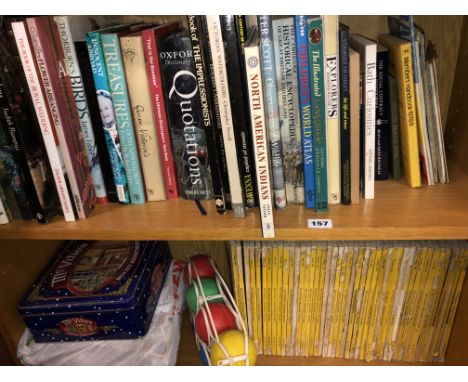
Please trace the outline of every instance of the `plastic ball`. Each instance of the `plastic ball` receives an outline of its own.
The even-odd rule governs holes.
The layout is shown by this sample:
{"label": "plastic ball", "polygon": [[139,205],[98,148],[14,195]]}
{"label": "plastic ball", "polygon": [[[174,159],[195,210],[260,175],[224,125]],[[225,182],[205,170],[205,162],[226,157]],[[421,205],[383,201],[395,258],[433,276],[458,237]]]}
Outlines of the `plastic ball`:
{"label": "plastic ball", "polygon": [[[244,344],[245,338],[243,332],[239,330],[229,330],[222,333],[218,336],[219,341],[226,350],[230,357],[239,356],[245,354],[245,349]],[[213,342],[211,347],[210,358],[211,364],[215,366],[220,364],[218,363],[228,358],[220,346],[217,342]],[[252,339],[248,336],[248,356],[249,366],[255,365],[256,361],[256,346]],[[245,366],[246,364],[245,360],[241,361],[237,361],[232,363],[233,366]]]}
{"label": "plastic ball", "polygon": [[227,330],[233,329],[237,329],[235,317],[226,304],[217,302],[208,304],[208,307],[211,313],[213,319],[214,327],[213,326],[207,312],[207,306],[199,310],[195,318],[195,330],[201,341],[208,344],[208,326],[211,330],[213,336],[215,331],[218,335]]}
{"label": "plastic ball", "polygon": [[[201,289],[203,290],[205,297],[208,297],[216,295],[221,294],[217,284],[215,280],[206,278],[200,280],[201,284]],[[186,295],[186,299],[189,310],[193,314],[197,312],[197,303],[198,299],[195,288],[195,282],[188,289]],[[223,297],[219,297],[211,300],[207,300],[208,303],[215,302],[223,302]],[[201,291],[197,282],[197,286],[200,293],[201,298]]]}
{"label": "plastic ball", "polygon": [[[184,279],[186,286],[192,283],[193,279],[196,279],[195,268],[200,278],[215,278],[216,276],[215,271],[210,261],[210,257],[206,255],[195,255],[190,258],[186,265],[184,272]],[[189,266],[191,271],[191,276],[189,281]]]}

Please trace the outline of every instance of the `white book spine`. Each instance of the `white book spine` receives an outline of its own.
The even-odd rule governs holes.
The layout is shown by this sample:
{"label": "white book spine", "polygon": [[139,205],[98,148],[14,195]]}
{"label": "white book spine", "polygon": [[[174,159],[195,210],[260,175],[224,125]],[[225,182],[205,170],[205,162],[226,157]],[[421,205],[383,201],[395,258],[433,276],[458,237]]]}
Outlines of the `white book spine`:
{"label": "white book spine", "polygon": [[87,151],[88,161],[90,168],[96,196],[98,198],[106,198],[107,194],[104,180],[99,160],[96,143],[88,106],[88,102],[85,93],[82,75],[80,70],[72,35],[68,16],[55,16],[54,19],[58,29],[61,42],[70,79],[80,123],[81,129],[86,147]]}
{"label": "white book spine", "polygon": [[64,216],[66,221],[75,221],[76,219],[66,180],[66,172],[59,144],[54,133],[54,128],[47,109],[47,104],[41,86],[33,52],[24,22],[13,22],[12,26],[21,61],[25,74],[39,124],[53,175]]}
{"label": "white book spine", "polygon": [[229,93],[229,88],[227,76],[226,62],[220,20],[219,16],[206,16],[213,67],[219,110],[221,116],[221,120],[228,172],[232,206],[235,216],[240,217],[245,217],[245,212],[239,168],[237,157],[236,145],[233,127],[232,114]]}
{"label": "white book spine", "polygon": [[249,102],[251,118],[253,144],[258,190],[261,221],[262,227],[263,237],[267,238],[271,238],[275,237],[273,216],[273,208],[270,176],[271,172],[268,154],[268,140],[266,131],[263,96],[262,89],[262,81],[260,63],[260,55],[259,46],[245,46],[246,69],[249,97]]}
{"label": "white book spine", "polygon": [[2,201],[0,197],[0,225],[9,223],[9,220],[5,209]]}

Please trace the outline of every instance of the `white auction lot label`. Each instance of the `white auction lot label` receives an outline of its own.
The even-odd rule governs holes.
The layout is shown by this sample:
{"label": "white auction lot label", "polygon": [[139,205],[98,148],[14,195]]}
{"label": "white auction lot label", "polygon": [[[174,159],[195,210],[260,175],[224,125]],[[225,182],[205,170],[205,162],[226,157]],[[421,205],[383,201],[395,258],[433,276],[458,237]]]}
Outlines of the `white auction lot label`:
{"label": "white auction lot label", "polygon": [[308,228],[315,229],[329,229],[333,228],[332,219],[308,219]]}

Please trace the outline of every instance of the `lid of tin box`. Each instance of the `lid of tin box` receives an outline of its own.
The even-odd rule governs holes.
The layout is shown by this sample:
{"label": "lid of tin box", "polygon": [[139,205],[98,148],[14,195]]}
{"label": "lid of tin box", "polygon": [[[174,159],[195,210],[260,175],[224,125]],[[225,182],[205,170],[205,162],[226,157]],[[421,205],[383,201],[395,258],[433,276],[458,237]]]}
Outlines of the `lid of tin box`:
{"label": "lid of tin box", "polygon": [[159,262],[167,262],[170,257],[168,250],[157,251],[158,244],[162,244],[164,248],[166,243],[133,241],[72,241],[66,243],[52,261],[52,263],[33,285],[23,300],[18,303],[18,309],[23,315],[50,314],[69,312],[77,312],[122,309],[126,309],[133,306],[142,294],[155,266]]}

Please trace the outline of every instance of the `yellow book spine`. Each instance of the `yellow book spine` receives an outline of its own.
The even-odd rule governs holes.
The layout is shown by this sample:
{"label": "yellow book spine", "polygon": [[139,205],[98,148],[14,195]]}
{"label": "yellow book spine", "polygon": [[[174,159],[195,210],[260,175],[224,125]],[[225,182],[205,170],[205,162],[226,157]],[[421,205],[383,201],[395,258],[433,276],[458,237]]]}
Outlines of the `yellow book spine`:
{"label": "yellow book spine", "polygon": [[361,283],[363,272],[365,249],[361,244],[357,248],[357,255],[355,275],[351,300],[349,312],[348,327],[346,338],[344,357],[348,359],[352,357],[351,354],[354,355],[354,352],[351,352],[351,347],[352,339],[354,334],[355,326],[355,318],[357,314],[357,308],[359,291]]}
{"label": "yellow book spine", "polygon": [[297,242],[295,247],[294,264],[294,281],[293,302],[292,306],[293,310],[292,323],[292,332],[291,336],[292,340],[292,355],[299,355],[299,342],[297,341],[297,337],[299,321],[300,282],[300,277],[301,247],[300,242]]}
{"label": "yellow book spine", "polygon": [[244,280],[244,284],[246,300],[246,306],[248,329],[249,337],[254,338],[254,331],[252,319],[252,300],[250,282],[251,284],[250,271],[250,263],[251,241],[244,241],[243,244],[243,259],[242,257]]}
{"label": "yellow book spine", "polygon": [[262,282],[261,284],[262,268],[261,262],[262,256],[262,250],[260,241],[255,241],[255,277],[256,281],[255,292],[256,296],[257,318],[256,316],[257,322],[258,346],[257,349],[258,354],[263,354],[263,325],[262,302]]}
{"label": "yellow book spine", "polygon": [[340,242],[338,249],[338,255],[336,268],[335,275],[334,291],[333,295],[332,310],[332,314],[328,350],[328,357],[336,357],[337,335],[337,330],[339,319],[339,310],[341,299],[343,292],[344,270],[344,248]]}
{"label": "yellow book spine", "polygon": [[320,244],[318,248],[318,252],[320,255],[320,265],[319,278],[317,281],[318,294],[317,297],[315,325],[316,325],[315,330],[316,336],[315,334],[314,352],[314,356],[321,356],[321,342],[320,338],[322,325],[323,297],[324,296],[325,278],[327,263],[328,254],[328,250],[326,244]]}
{"label": "yellow book spine", "polygon": [[328,355],[328,349],[330,341],[330,335],[331,325],[333,314],[333,303],[335,283],[336,273],[336,267],[338,256],[338,248],[335,243],[330,246],[331,252],[331,263],[329,272],[329,276],[327,288],[328,290],[327,294],[326,311],[324,333],[323,341],[322,346],[322,355],[327,358]]}
{"label": "yellow book spine", "polygon": [[338,315],[337,338],[335,354],[336,357],[341,357],[344,355],[343,346],[342,346],[345,341],[345,321],[347,321],[348,307],[349,309],[348,298],[350,288],[351,276],[353,265],[353,250],[347,243],[344,250],[344,257],[343,261],[344,265],[344,280],[342,289],[342,293]]}
{"label": "yellow book spine", "polygon": [[309,356],[314,356],[315,352],[316,345],[318,341],[319,331],[319,323],[316,321],[320,321],[320,317],[318,312],[321,308],[320,303],[322,296],[319,295],[319,284],[321,275],[322,257],[322,253],[320,247],[314,243],[312,247],[312,253],[315,254],[315,266],[313,272],[312,298],[311,315],[311,330],[309,346],[309,350],[308,352]]}
{"label": "yellow book spine", "polygon": [[300,245],[300,266],[299,281],[298,304],[298,321],[296,337],[296,355],[301,356],[303,351],[303,335],[304,317],[306,294],[306,282],[307,276],[306,272],[307,266],[307,248],[303,241]]}
{"label": "yellow book spine", "polygon": [[273,244],[272,261],[271,278],[272,276],[271,293],[272,298],[271,313],[271,339],[272,355],[278,355],[277,350],[277,339],[278,317],[279,313],[278,304],[278,270],[279,248],[279,243],[275,241]]}
{"label": "yellow book spine", "polygon": [[311,336],[312,331],[311,329],[314,324],[312,318],[313,296],[313,291],[314,275],[316,264],[316,248],[308,241],[308,247],[307,256],[308,260],[307,265],[308,281],[307,279],[306,299],[304,321],[304,329],[305,331],[303,335],[304,341],[303,356],[309,356],[310,352],[311,343],[313,343],[313,339]]}
{"label": "yellow book spine", "polygon": [[294,355],[293,336],[292,337],[293,329],[293,321],[294,299],[294,283],[295,277],[294,273],[295,267],[295,252],[296,242],[290,242],[289,255],[288,253],[289,263],[288,288],[288,307],[287,326],[286,355],[290,356]]}
{"label": "yellow book spine", "polygon": [[236,301],[245,327],[248,328],[247,316],[246,307],[245,297],[243,285],[243,273],[239,271],[239,264],[242,260],[242,242],[238,241],[233,243],[232,252],[232,261],[233,273],[235,281],[236,286],[235,291],[236,297]]}
{"label": "yellow book spine", "polygon": [[252,241],[249,256],[248,262],[249,266],[250,284],[251,304],[253,333],[252,338],[255,343],[258,349],[258,339],[259,337],[257,319],[258,315],[257,308],[256,284],[255,263],[255,242]]}
{"label": "yellow book spine", "polygon": [[286,346],[288,339],[288,330],[287,326],[290,306],[289,299],[290,292],[289,287],[289,268],[290,264],[289,259],[289,242],[283,242],[283,248],[282,271],[282,295],[281,299],[282,303],[282,309],[281,332],[281,340],[280,355],[285,356],[286,354]]}
{"label": "yellow book spine", "polygon": [[284,269],[283,271],[284,259],[284,253],[285,249],[284,242],[279,242],[278,273],[278,288],[277,292],[278,306],[278,312],[277,335],[277,355],[283,355],[284,351],[284,342],[283,323],[285,314],[288,314],[285,310],[285,302],[283,301],[284,293],[284,282],[283,277]]}
{"label": "yellow book spine", "polygon": [[264,354],[268,355],[272,355],[271,348],[271,302],[271,254],[272,250],[270,241],[266,243],[262,243],[262,290],[263,320],[263,332],[264,350]]}
{"label": "yellow book spine", "polygon": [[327,243],[326,245],[327,255],[324,284],[323,287],[323,297],[322,302],[321,321],[320,328],[319,345],[318,343],[319,349],[320,356],[324,356],[324,345],[326,328],[327,316],[328,295],[330,280],[331,266],[333,254],[333,249],[332,245]]}
{"label": "yellow book spine", "polygon": [[419,165],[418,134],[415,93],[413,77],[412,54],[411,43],[404,40],[397,39],[388,35],[379,35],[379,42],[390,50],[390,61],[394,63],[389,67],[397,80],[399,107],[401,143],[401,152],[405,177],[410,187],[421,187],[421,177]]}

